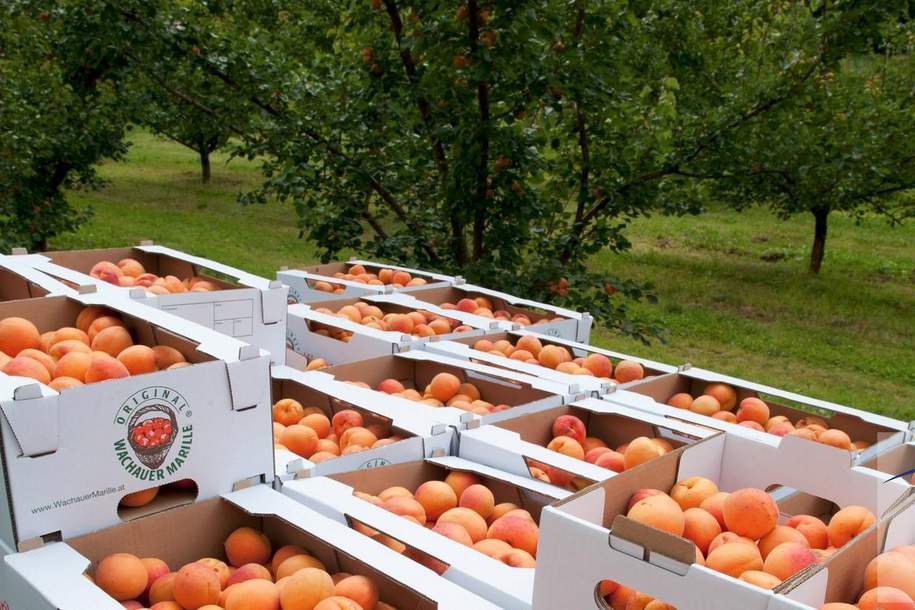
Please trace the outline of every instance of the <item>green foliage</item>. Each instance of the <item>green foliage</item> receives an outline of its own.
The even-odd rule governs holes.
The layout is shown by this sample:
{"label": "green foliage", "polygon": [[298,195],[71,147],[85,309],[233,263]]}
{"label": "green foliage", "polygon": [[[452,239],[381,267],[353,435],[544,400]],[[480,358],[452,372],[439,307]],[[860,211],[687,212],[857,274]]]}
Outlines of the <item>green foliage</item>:
{"label": "green foliage", "polygon": [[94,167],[102,158],[117,158],[125,152],[123,141],[127,116],[125,99],[112,77],[122,65],[105,49],[93,44],[92,33],[107,26],[95,16],[67,3],[57,3],[52,11],[29,2],[7,2],[0,9],[0,136],[0,250],[22,245],[34,249],[44,248],[49,238],[62,232],[73,230],[88,218],[89,212],[75,210],[68,205],[62,188],[95,188],[99,183]]}

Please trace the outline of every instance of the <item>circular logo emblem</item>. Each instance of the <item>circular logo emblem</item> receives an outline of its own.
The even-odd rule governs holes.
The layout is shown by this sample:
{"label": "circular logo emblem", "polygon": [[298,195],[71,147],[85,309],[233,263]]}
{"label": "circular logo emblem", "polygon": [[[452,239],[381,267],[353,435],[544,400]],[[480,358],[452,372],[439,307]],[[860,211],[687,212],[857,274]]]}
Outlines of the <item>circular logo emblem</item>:
{"label": "circular logo emblem", "polygon": [[290,305],[297,304],[302,302],[301,297],[297,289],[293,287],[290,287],[287,297],[287,304]]}
{"label": "circular logo emblem", "polygon": [[123,401],[114,418],[118,439],[114,444],[116,457],[124,469],[139,480],[148,481],[159,481],[176,474],[187,460],[193,441],[192,411],[184,397],[173,389],[161,386],[152,386],[136,392]]}
{"label": "circular logo emblem", "polygon": [[362,470],[366,470],[388,465],[393,464],[389,460],[382,458],[374,458],[361,464],[358,469]]}
{"label": "circular logo emblem", "polygon": [[291,350],[299,352],[299,348],[298,341],[295,335],[291,332],[287,332],[286,339],[286,347]]}

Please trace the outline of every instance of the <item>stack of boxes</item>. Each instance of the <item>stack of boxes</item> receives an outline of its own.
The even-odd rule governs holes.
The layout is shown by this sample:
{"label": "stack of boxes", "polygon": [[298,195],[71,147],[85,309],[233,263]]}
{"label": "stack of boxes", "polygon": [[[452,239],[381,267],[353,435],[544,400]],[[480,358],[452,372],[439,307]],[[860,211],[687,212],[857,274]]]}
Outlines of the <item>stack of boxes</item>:
{"label": "stack of boxes", "polygon": [[[275,547],[298,544],[333,573],[364,575],[375,583],[381,600],[395,608],[615,608],[614,590],[631,589],[660,608],[819,608],[827,602],[856,603],[869,561],[895,546],[915,544],[915,502],[909,477],[888,478],[915,465],[910,424],[685,365],[673,366],[590,346],[591,316],[467,284],[462,278],[359,260],[281,271],[275,281],[147,242],[135,248],[0,256],[0,318],[25,317],[43,334],[76,324],[81,313],[100,311],[119,320],[135,344],[176,349],[186,363],[56,390],[39,379],[0,373],[0,547],[0,608],[14,610],[124,608],[87,577],[108,554],[123,553],[163,559],[173,570],[202,557],[223,557],[223,540],[240,526],[262,531]],[[690,540],[628,517],[630,498],[653,488],[664,492],[691,476],[712,482],[722,493],[750,487],[766,491],[777,504],[780,522],[801,513],[826,520],[845,507],[865,507],[877,520],[844,546],[770,589],[711,570]],[[852,451],[797,436],[669,405],[674,395],[701,396],[710,384],[727,384],[740,400],[751,396],[766,402],[769,422],[808,419],[860,442]],[[581,360],[596,355],[637,374],[597,377],[577,368],[509,354],[533,342]],[[300,423],[291,402],[322,423],[326,451],[303,450],[289,428]],[[161,287],[104,276],[99,264],[135,260]],[[457,379],[469,400],[434,400],[428,388],[441,373]],[[420,519],[410,511],[429,502],[422,489],[450,489],[454,502]],[[350,315],[357,306],[412,323],[391,330]],[[370,432],[371,446],[347,449],[341,437],[351,424]],[[510,511],[526,533],[500,533],[495,518]],[[480,509],[461,493],[471,484],[494,504]],[[442,521],[461,522],[472,539],[449,534]],[[563,448],[565,437],[578,438],[585,454]],[[512,558],[498,550],[505,539],[512,541]],[[150,500],[125,501],[155,489]],[[433,330],[410,330],[435,319]],[[657,455],[638,454],[646,442]]]}

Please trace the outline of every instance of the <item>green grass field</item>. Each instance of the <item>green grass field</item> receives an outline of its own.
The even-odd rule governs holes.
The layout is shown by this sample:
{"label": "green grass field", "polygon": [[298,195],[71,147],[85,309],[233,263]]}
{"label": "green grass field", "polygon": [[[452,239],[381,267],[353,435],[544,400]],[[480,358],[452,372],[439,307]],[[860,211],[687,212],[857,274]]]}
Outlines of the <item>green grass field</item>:
{"label": "green grass field", "polygon": [[[658,321],[669,330],[665,342],[649,346],[599,330],[592,334],[594,344],[674,364],[687,363],[907,420],[915,417],[915,223],[893,228],[877,218],[860,223],[837,215],[832,216],[824,270],[815,278],[806,272],[813,220],[803,216],[784,222],[761,210],[738,213],[720,208],[696,218],[654,217],[637,221],[630,231],[634,249],[623,255],[602,254],[593,261],[594,266],[655,285],[661,304],[634,306],[635,313]],[[103,191],[71,193],[73,205],[94,207],[96,217],[76,234],[61,236],[51,244],[57,249],[120,246],[148,239],[271,277],[280,266],[313,262],[312,244],[300,239],[292,208],[278,204],[242,208],[235,199],[238,193],[258,183],[257,165],[220,156],[214,159],[212,183],[201,184],[196,154],[177,145],[137,132],[127,162],[105,164],[100,173],[111,182]]]}

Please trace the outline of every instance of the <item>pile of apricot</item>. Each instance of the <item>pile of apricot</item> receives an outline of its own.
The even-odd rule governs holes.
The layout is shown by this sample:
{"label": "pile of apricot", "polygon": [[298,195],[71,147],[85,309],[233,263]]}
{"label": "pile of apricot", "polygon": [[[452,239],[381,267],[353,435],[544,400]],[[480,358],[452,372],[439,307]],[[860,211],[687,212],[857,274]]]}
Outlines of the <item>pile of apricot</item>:
{"label": "pile of apricot", "polygon": [[901,610],[915,608],[915,545],[896,547],[875,557],[866,567],[863,591],[856,604],[840,603],[826,603],[820,610]]}
{"label": "pile of apricot", "polygon": [[771,416],[769,404],[757,397],[748,397],[737,403],[737,393],[732,386],[722,383],[710,383],[704,388],[702,396],[694,397],[686,392],[674,394],[666,401],[669,406],[683,409],[778,436],[792,435],[850,451],[863,450],[870,446],[869,442],[861,440],[853,441],[845,431],[829,427],[826,421],[813,415],[808,415],[792,423],[786,416],[781,415]]}
{"label": "pile of apricot", "polygon": [[[673,445],[665,439],[640,436],[611,450],[602,439],[587,436],[587,430],[581,419],[574,415],[561,415],[554,420],[551,430],[553,438],[546,447],[551,450],[617,472],[621,472],[662,456],[673,450]],[[579,488],[575,483],[574,476],[564,471],[548,465],[530,461],[532,477],[563,487]]]}
{"label": "pile of apricot", "polygon": [[380,601],[378,586],[365,576],[342,573],[330,574],[325,565],[302,547],[291,545],[283,546],[275,551],[268,537],[258,530],[244,527],[234,530],[224,542],[225,559],[203,558],[174,570],[166,562],[156,558],[139,558],[129,553],[116,553],[103,558],[89,577],[100,588],[128,609],[171,610],[395,610],[393,606]]}
{"label": "pile of apricot", "polygon": [[508,310],[496,309],[491,300],[483,296],[472,298],[462,298],[455,303],[449,302],[440,303],[439,308],[446,310],[456,310],[495,320],[510,321],[522,326],[542,325],[566,319],[561,317],[543,317],[532,323],[531,317],[527,314],[519,313],[512,315]]}
{"label": "pile of apricot", "polygon": [[[482,399],[480,390],[473,384],[468,382],[463,382],[455,375],[443,372],[436,375],[424,389],[422,394],[415,389],[407,388],[398,380],[389,378],[381,381],[375,389],[385,393],[435,407],[452,407],[480,415],[486,415],[506,410],[511,407],[505,404],[493,404]],[[350,382],[357,386],[369,388],[368,384],[361,382]]]}
{"label": "pile of apricot", "polygon": [[514,345],[509,341],[504,339],[493,342],[487,339],[481,339],[474,344],[474,349],[485,352],[496,352],[511,359],[552,369],[568,374],[591,376],[623,383],[644,379],[645,372],[642,364],[629,360],[621,360],[614,366],[610,358],[594,352],[586,357],[576,357],[566,348],[560,345],[549,344],[545,345],[535,336],[525,335],[518,339]]}
{"label": "pile of apricot", "polygon": [[798,514],[779,525],[779,508],[771,496],[761,489],[745,488],[729,493],[720,491],[714,482],[702,477],[692,477],[679,482],[667,493],[654,489],[640,489],[630,498],[627,516],[636,521],[687,539],[695,544],[697,562],[709,568],[761,587],[771,589],[809,566],[823,561],[877,521],[872,511],[860,506],[848,506],[835,513],[827,523],[814,516]]}
{"label": "pile of apricot", "polygon": [[136,344],[121,318],[116,313],[101,307],[89,306],[80,311],[73,325],[42,333],[31,321],[18,317],[8,317],[0,320],[0,370],[9,375],[29,377],[60,391],[86,384],[186,366],[186,359],[177,349],[163,345],[149,346]]}
{"label": "pile of apricot", "polygon": [[[343,318],[376,330],[398,332],[418,337],[426,337],[471,331],[472,327],[463,324],[457,320],[422,310],[415,310],[404,314],[398,313],[385,313],[378,307],[362,301],[358,301],[352,305],[346,305],[335,311],[325,307],[317,307],[314,311]],[[312,323],[314,333],[349,342],[352,332]]]}
{"label": "pile of apricot", "polygon": [[293,399],[286,398],[278,401],[273,405],[273,430],[275,447],[288,450],[315,463],[392,444],[403,438],[392,434],[390,427],[382,424],[365,424],[362,414],[352,409],[340,410],[330,420],[323,410],[317,407],[303,407],[301,403]]}
{"label": "pile of apricot", "polygon": [[[387,488],[376,496],[356,491],[356,496],[403,518],[430,529],[439,534],[512,567],[535,568],[539,529],[530,512],[508,502],[496,504],[493,493],[472,472],[452,471],[442,480],[425,481],[413,492],[406,488],[398,486]],[[356,530],[442,574],[449,566],[363,524],[357,522],[353,524]]]}
{"label": "pile of apricot", "polygon": [[95,264],[90,271],[90,276],[120,287],[143,287],[149,292],[156,294],[168,294],[172,293],[214,291],[221,289],[217,284],[209,280],[194,276],[182,279],[172,275],[167,275],[163,277],[147,272],[141,263],[131,258],[126,258],[121,260],[116,264],[110,261],[101,261]]}
{"label": "pile of apricot", "polygon": [[[334,278],[371,285],[388,285],[400,288],[407,286],[425,285],[427,281],[420,277],[413,277],[409,272],[386,268],[380,269],[377,274],[368,272],[362,264],[354,264],[344,273],[339,271],[333,274]],[[332,293],[341,293],[345,291],[345,287],[337,285],[324,281],[314,281],[311,286],[316,290]]]}

